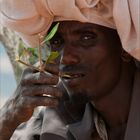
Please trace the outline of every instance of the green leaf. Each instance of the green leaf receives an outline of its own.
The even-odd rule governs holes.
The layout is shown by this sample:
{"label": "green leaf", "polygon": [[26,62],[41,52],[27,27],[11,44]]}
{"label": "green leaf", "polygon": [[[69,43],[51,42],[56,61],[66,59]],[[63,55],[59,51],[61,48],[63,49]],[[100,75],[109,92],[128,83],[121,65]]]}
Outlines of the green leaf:
{"label": "green leaf", "polygon": [[27,48],[27,51],[30,53],[32,53],[30,54],[36,57],[38,57],[38,48]]}
{"label": "green leaf", "polygon": [[42,59],[44,61],[46,61],[49,57],[51,53],[51,49],[45,44],[44,44],[41,49]]}
{"label": "green leaf", "polygon": [[29,58],[29,62],[32,66],[33,65],[38,62],[38,57],[32,56],[30,57]]}
{"label": "green leaf", "polygon": [[20,41],[18,49],[18,56],[21,57],[21,56],[26,48],[25,48],[23,43],[21,42],[23,41]]}
{"label": "green leaf", "polygon": [[59,25],[59,23],[57,23],[52,29],[44,40],[43,42],[47,42],[51,40],[54,36],[58,29]]}
{"label": "green leaf", "polygon": [[[55,51],[56,52],[52,51],[51,52],[50,41],[53,38],[57,31],[59,26],[59,23],[57,23],[51,30],[48,34],[47,37],[45,37],[44,41],[40,44],[41,50],[41,54],[40,54],[42,58],[41,58],[43,62],[47,64],[53,62],[54,62],[54,61],[60,54],[59,52]],[[23,42],[20,42],[18,50],[18,56],[19,54],[18,59],[19,59],[24,62],[28,64],[33,65],[39,61],[39,49],[37,48],[26,48]]]}
{"label": "green leaf", "polygon": [[58,51],[52,51],[50,55],[46,61],[46,63],[49,63],[54,61],[60,54]]}

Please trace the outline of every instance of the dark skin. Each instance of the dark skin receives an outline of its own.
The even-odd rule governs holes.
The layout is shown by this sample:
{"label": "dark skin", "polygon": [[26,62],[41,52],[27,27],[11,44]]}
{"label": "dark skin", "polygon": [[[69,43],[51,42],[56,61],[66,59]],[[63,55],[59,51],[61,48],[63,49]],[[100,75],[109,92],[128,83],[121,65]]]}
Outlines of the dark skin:
{"label": "dark skin", "polygon": [[[68,74],[72,77],[68,79],[64,75],[61,79],[68,89],[70,102],[66,107],[69,111],[69,112],[75,116],[81,116],[84,109],[84,106],[87,101],[94,101],[95,107],[97,111],[101,114],[107,125],[108,130],[109,140],[123,140],[122,135],[123,137],[125,128],[121,129],[121,125],[126,123],[127,121],[129,111],[132,87],[133,79],[135,68],[133,62],[131,61],[127,63],[123,62],[121,58],[122,47],[118,36],[114,30],[97,25],[93,24],[76,22],[67,22],[61,22],[60,26],[57,33],[55,37],[51,42],[53,50],[63,50],[63,52],[59,67],[59,72],[62,73]],[[51,86],[57,84],[58,80],[58,76],[55,75],[58,74],[58,66],[49,68],[49,71],[53,74],[40,74],[32,70],[26,70],[23,75],[20,83],[14,95],[10,98],[2,109],[1,108],[0,134],[2,134],[0,137],[1,140],[8,140],[11,136],[13,132],[19,124],[28,120],[29,120],[33,113],[34,108],[38,106],[51,106],[56,107],[58,104],[58,99],[60,99],[64,93],[58,88]],[[95,133],[91,139],[99,140],[99,136]],[[79,99],[81,95],[87,100],[80,101],[82,104],[78,103]],[[51,95],[56,98],[49,98],[42,95]],[[120,131],[116,132],[117,127]]]}
{"label": "dark skin", "polygon": [[[41,106],[45,106],[56,107],[58,104],[58,100],[62,95],[61,90],[60,92],[57,88],[52,86],[52,85],[56,85],[58,81],[58,77],[48,73],[48,74],[41,73],[30,69],[26,69],[23,74],[21,80],[21,81],[16,90],[14,95],[9,99],[0,111],[0,119],[1,117],[0,124],[0,139],[3,140],[9,140],[14,131],[18,125],[30,119],[33,114],[35,107]],[[43,95],[51,95],[55,98],[49,98],[46,96]]]}
{"label": "dark skin", "polygon": [[[118,139],[123,139],[124,131],[128,116],[130,104],[134,73],[135,71],[135,67],[133,61],[128,62],[124,62],[121,58],[122,48],[119,38],[116,31],[107,28],[92,24],[84,24],[77,22],[62,22],[60,26],[59,30],[56,36],[52,42],[53,48],[57,50],[63,48],[64,50],[62,61],[60,67],[61,71],[68,74],[73,75],[73,74],[80,75],[75,78],[68,79],[64,77],[62,80],[66,84],[68,88],[71,92],[71,98],[74,99],[78,98],[80,95],[84,96],[90,100],[94,102],[96,110],[101,114],[105,121],[108,127],[109,139],[114,140]],[[119,129],[120,126],[120,131],[115,129]]]}

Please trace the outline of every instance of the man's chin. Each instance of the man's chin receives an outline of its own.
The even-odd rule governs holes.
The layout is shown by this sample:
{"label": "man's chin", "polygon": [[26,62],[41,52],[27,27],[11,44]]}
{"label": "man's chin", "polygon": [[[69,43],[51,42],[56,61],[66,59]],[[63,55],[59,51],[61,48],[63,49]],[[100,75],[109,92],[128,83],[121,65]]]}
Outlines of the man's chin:
{"label": "man's chin", "polygon": [[91,100],[87,93],[85,92],[71,92],[71,94],[69,96],[70,100],[74,102],[85,103],[89,102]]}
{"label": "man's chin", "polygon": [[62,80],[63,86],[64,86],[65,92],[67,95],[66,95],[68,100],[70,100],[78,102],[89,102],[91,99],[89,95],[91,94],[86,93],[88,92],[82,89],[84,88],[76,87],[71,87],[66,83]]}

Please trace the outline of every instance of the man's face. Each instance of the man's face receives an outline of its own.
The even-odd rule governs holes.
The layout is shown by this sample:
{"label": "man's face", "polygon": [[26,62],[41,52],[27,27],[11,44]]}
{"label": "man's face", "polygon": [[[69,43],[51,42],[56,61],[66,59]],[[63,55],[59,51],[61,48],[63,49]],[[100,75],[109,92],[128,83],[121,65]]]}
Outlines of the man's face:
{"label": "man's face", "polygon": [[66,85],[70,91],[73,91],[71,96],[84,95],[91,99],[99,99],[110,93],[115,87],[120,77],[121,63],[120,55],[121,47],[116,31],[105,27],[93,24],[87,23],[82,23],[74,21],[64,21],[66,22],[61,22],[57,33],[54,38],[51,42],[53,50],[63,50],[63,52],[60,64],[60,73],[63,73],[62,80]]}

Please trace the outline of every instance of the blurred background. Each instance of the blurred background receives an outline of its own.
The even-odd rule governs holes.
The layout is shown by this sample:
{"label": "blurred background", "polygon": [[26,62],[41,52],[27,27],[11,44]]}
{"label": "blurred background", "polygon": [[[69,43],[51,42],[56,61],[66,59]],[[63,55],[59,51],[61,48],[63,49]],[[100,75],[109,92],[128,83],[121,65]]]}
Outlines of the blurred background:
{"label": "blurred background", "polygon": [[10,60],[3,45],[2,44],[1,42],[0,45],[0,108],[12,93],[13,95],[15,88],[16,90],[16,81],[12,65],[11,64]]}
{"label": "blurred background", "polygon": [[2,106],[5,102],[14,92],[16,88],[17,84],[18,83],[23,69],[15,60],[17,53],[19,47],[18,47],[21,42],[22,42],[18,35],[14,32],[0,25],[0,107],[2,107]]}

